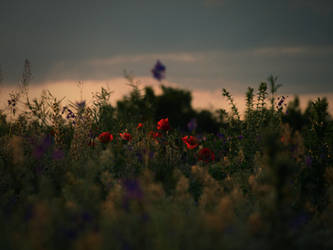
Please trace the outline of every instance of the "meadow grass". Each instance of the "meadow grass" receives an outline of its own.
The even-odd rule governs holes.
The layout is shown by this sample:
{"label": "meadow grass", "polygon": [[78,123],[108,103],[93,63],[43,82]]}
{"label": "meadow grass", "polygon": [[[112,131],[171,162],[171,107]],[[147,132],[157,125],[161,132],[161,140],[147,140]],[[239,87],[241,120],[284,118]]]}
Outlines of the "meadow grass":
{"label": "meadow grass", "polygon": [[[95,94],[93,105],[88,106],[84,100],[66,106],[49,92],[45,92],[40,98],[30,100],[27,88],[30,75],[26,74],[20,90],[10,95],[7,109],[0,111],[0,249],[222,249],[333,249],[333,166],[332,161],[333,123],[327,112],[327,99],[317,99],[302,113],[296,99],[287,105],[284,97],[275,96],[279,86],[274,77],[260,84],[257,93],[252,87],[246,92],[247,107],[245,116],[242,120],[231,95],[225,88],[221,93],[230,103],[232,111],[219,110],[218,115],[208,111],[202,112],[191,110],[187,103],[192,101],[188,92],[165,87],[162,95],[157,97],[149,87],[143,92],[134,87],[132,92],[115,106],[110,105],[110,93],[104,89]],[[175,114],[167,108],[176,103],[178,107]]]}

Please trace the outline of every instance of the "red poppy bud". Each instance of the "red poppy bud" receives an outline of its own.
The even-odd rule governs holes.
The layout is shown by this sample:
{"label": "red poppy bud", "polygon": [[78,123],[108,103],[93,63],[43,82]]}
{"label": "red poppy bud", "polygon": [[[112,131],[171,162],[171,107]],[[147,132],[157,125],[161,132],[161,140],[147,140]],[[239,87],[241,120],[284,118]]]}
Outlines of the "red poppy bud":
{"label": "red poppy bud", "polygon": [[170,127],[169,123],[168,118],[164,118],[166,119],[160,119],[162,120],[158,121],[157,125],[157,129],[159,130],[163,130],[166,131],[170,129]]}
{"label": "red poppy bud", "polygon": [[197,147],[199,145],[198,140],[196,137],[192,136],[186,136],[182,138],[183,141],[186,145],[188,149],[193,149]]}
{"label": "red poppy bud", "polygon": [[108,132],[105,132],[101,133],[98,137],[99,141],[102,143],[108,143],[110,141],[110,137],[113,136]]}
{"label": "red poppy bud", "polygon": [[142,122],[141,124],[140,122],[137,126],[137,129],[144,127],[143,126]]}
{"label": "red poppy bud", "polygon": [[211,161],[214,161],[215,160],[215,156],[214,152],[213,152],[208,148],[202,148],[198,153],[199,160],[203,161],[207,163]]}
{"label": "red poppy bud", "polygon": [[123,133],[121,133],[119,134],[122,139],[128,141],[129,141],[133,138],[132,137],[129,133],[125,132]]}
{"label": "red poppy bud", "polygon": [[159,132],[150,131],[148,134],[150,136],[154,138],[155,139],[159,138],[163,135]]}

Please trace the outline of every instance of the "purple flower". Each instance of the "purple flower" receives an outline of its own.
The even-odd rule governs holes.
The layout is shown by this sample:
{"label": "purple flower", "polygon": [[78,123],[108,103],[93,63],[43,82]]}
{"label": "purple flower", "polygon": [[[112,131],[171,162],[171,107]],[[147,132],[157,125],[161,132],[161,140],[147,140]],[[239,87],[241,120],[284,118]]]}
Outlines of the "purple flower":
{"label": "purple flower", "polygon": [[280,108],[281,108],[282,104],[284,103],[286,98],[284,97],[286,96],[280,96],[282,97],[278,97],[279,103],[278,101],[277,107]]}
{"label": "purple flower", "polygon": [[310,215],[308,213],[304,212],[301,212],[295,216],[290,222],[290,227],[294,230],[298,230],[302,228],[309,220],[310,219]]}
{"label": "purple flower", "polygon": [[134,179],[125,179],[122,184],[125,189],[126,193],[125,192],[125,197],[128,199],[141,199],[143,195],[141,188],[138,181]]}
{"label": "purple flower", "polygon": [[150,151],[149,153],[149,157],[151,160],[154,156],[155,152],[154,151]]}
{"label": "purple flower", "polygon": [[86,212],[84,212],[81,214],[81,218],[84,222],[88,222],[88,223],[92,221],[93,220],[93,216],[88,212],[84,211]]}
{"label": "purple flower", "polygon": [[96,137],[96,133],[94,131],[90,130],[89,135],[90,139],[94,140]]}
{"label": "purple flower", "polygon": [[154,67],[151,72],[152,72],[154,78],[158,80],[159,81],[160,81],[165,78],[165,73],[166,69],[165,65],[163,65],[158,59]]}
{"label": "purple flower", "polygon": [[305,158],[305,162],[308,167],[310,167],[312,164],[312,160],[311,156],[306,156]]}
{"label": "purple flower", "polygon": [[189,131],[191,132],[196,129],[197,125],[197,122],[195,118],[192,118],[188,124],[187,125]]}
{"label": "purple flower", "polygon": [[66,105],[65,107],[64,105],[62,112],[63,115],[64,113],[67,109]]}
{"label": "purple flower", "polygon": [[50,135],[46,135],[41,143],[35,147],[32,153],[35,158],[40,159],[44,153],[48,150],[52,143],[52,136]]}
{"label": "purple flower", "polygon": [[135,179],[124,179],[122,182],[123,187],[125,192],[123,198],[123,207],[128,213],[129,211],[129,205],[131,201],[131,200],[135,200],[139,201],[142,199],[143,193],[138,181]]}
{"label": "purple flower", "polygon": [[150,217],[146,212],[142,214],[142,221],[144,222],[148,222],[150,219]]}
{"label": "purple flower", "polygon": [[72,110],[66,107],[64,107],[62,113],[62,114],[67,110],[66,120],[67,119],[74,119],[75,117],[75,115]]}
{"label": "purple flower", "polygon": [[33,212],[33,207],[32,205],[28,205],[25,211],[24,215],[24,219],[25,221],[29,221],[33,216],[34,215]]}
{"label": "purple flower", "polygon": [[84,109],[86,105],[86,101],[84,100],[80,102],[76,102],[76,105],[77,109],[82,110]]}
{"label": "purple flower", "polygon": [[77,238],[77,233],[75,229],[64,229],[63,232],[65,236],[69,239],[73,240]]}
{"label": "purple flower", "polygon": [[218,138],[223,139],[225,138],[224,134],[222,133],[217,132],[219,133],[216,134]]}
{"label": "purple flower", "polygon": [[35,158],[40,159],[44,153],[45,151],[45,150],[41,145],[37,145],[39,146],[36,146],[32,154]]}
{"label": "purple flower", "polygon": [[60,160],[64,158],[64,152],[62,150],[58,149],[57,149],[53,152],[52,157],[54,160]]}
{"label": "purple flower", "polygon": [[142,164],[143,161],[143,156],[141,152],[136,152],[136,155],[138,159]]}

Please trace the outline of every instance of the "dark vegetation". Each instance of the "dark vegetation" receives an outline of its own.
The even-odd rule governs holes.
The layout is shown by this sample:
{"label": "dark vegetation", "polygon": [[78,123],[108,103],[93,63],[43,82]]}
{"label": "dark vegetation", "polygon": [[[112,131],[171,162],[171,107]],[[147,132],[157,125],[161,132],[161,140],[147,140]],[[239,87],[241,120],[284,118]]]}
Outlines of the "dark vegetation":
{"label": "dark vegetation", "polygon": [[156,95],[150,87],[140,90],[133,84],[133,91],[114,106],[109,103],[110,93],[104,89],[95,94],[93,104],[89,106],[83,100],[66,106],[49,92],[37,99],[30,100],[27,88],[31,76],[30,69],[26,67],[22,78],[20,90],[10,94],[7,107],[0,114],[0,249],[303,249],[333,249],[333,163],[332,159],[333,133],[333,122],[328,113],[328,103],[326,99],[319,99],[310,103],[305,111],[301,111],[297,97],[288,103],[286,98],[277,95],[277,78],[271,77],[256,90],[249,88],[246,93],[247,107],[244,119],[240,119],[240,115],[230,93],[224,88],[221,93],[231,106],[230,112],[220,110],[215,112],[194,110],[191,105],[191,93],[184,90],[162,86],[162,95]]}

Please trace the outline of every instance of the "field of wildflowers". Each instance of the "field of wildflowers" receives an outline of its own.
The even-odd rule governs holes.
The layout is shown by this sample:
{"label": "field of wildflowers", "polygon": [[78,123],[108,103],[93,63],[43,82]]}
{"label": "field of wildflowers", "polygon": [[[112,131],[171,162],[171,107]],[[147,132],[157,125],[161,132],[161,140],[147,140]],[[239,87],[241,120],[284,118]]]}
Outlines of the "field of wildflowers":
{"label": "field of wildflowers", "polygon": [[[278,85],[276,77],[270,77],[267,83],[262,81],[256,93],[252,87],[246,92],[247,110],[242,120],[230,93],[224,89],[221,93],[231,105],[231,111],[220,110],[215,113],[206,110],[196,111],[191,108],[191,96],[189,92],[162,86],[163,93],[157,97],[150,87],[140,90],[134,86],[132,92],[115,106],[109,103],[110,94],[105,88],[95,94],[93,103],[89,106],[84,100],[66,105],[47,91],[39,98],[29,100],[28,85],[31,74],[26,64],[20,90],[11,93],[7,108],[0,112],[0,249],[170,249],[333,249],[333,163],[332,159],[333,141],[333,122],[327,111],[328,104],[326,99],[319,99],[309,104],[304,113],[300,110],[297,98],[287,104],[286,98],[277,96]],[[165,77],[165,66],[159,61],[151,72],[158,81]]]}

